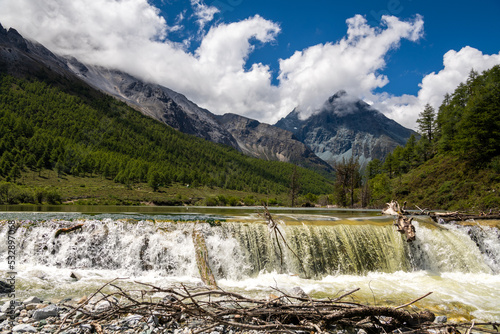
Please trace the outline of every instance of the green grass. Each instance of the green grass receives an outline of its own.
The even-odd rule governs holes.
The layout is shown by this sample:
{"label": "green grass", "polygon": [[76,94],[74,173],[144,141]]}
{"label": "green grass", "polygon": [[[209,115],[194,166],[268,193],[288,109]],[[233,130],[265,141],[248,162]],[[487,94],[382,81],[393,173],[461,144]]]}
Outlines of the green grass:
{"label": "green grass", "polygon": [[412,206],[417,205],[422,208],[436,209],[482,211],[500,208],[500,174],[494,169],[477,169],[456,157],[449,155],[439,155],[417,168],[399,178],[392,179],[395,199],[402,201],[406,200]]}
{"label": "green grass", "polygon": [[[66,204],[85,205],[189,205],[205,205],[217,198],[226,198],[226,205],[259,204],[264,201],[271,199],[279,204],[286,205],[288,200],[286,195],[277,196],[217,188],[218,187],[192,187],[176,183],[168,187],[161,187],[155,192],[145,183],[140,183],[125,185],[100,176],[86,177],[78,177],[70,175],[60,175],[56,172],[51,170],[42,170],[40,177],[38,172],[32,171],[24,172],[15,186],[26,191],[37,189],[55,190],[61,197],[61,202]],[[216,204],[223,205],[219,200]]]}

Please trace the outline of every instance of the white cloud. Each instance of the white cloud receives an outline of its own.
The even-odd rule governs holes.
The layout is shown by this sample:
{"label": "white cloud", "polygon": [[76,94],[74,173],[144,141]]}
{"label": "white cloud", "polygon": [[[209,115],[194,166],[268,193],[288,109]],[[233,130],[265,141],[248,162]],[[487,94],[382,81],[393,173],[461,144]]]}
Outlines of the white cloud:
{"label": "white cloud", "polygon": [[427,103],[438,106],[445,92],[451,92],[457,84],[466,78],[471,68],[481,71],[499,62],[500,55],[487,56],[472,48],[465,48],[458,52],[450,51],[444,56],[444,69],[437,73],[431,73],[423,79],[418,96],[390,96],[386,94],[373,94],[374,89],[385,86],[389,79],[380,73],[386,65],[385,58],[389,50],[399,47],[400,39],[417,40],[423,35],[423,20],[419,15],[409,22],[390,16],[383,16],[381,27],[375,28],[368,25],[364,17],[358,15],[347,20],[347,35],[339,41],[315,45],[296,52],[288,59],[281,59],[277,86],[272,84],[270,66],[260,63],[248,64],[248,57],[254,49],[255,42],[268,43],[275,41],[281,26],[257,15],[241,21],[225,24],[212,24],[216,8],[205,5],[201,0],[190,0],[200,29],[199,46],[193,53],[186,50],[194,39],[191,35],[182,43],[172,43],[168,34],[184,28],[185,13],[172,13],[173,22],[167,22],[156,8],[146,0],[0,0],[0,21],[4,27],[15,27],[25,36],[39,41],[54,52],[71,55],[85,62],[121,69],[143,79],[158,83],[184,94],[193,101],[217,114],[233,112],[266,122],[273,123],[299,105],[306,115],[319,108],[328,97],[342,88],[350,94],[374,101],[376,106],[406,126],[413,126],[421,107]]}
{"label": "white cloud", "polygon": [[192,5],[194,11],[194,15],[198,18],[197,21],[200,31],[203,30],[206,24],[213,20],[215,14],[219,13],[219,8],[212,6],[208,6],[204,4],[202,0],[191,0],[191,7]]}
{"label": "white cloud", "polygon": [[374,106],[401,124],[410,128],[416,128],[416,121],[420,112],[422,112],[427,102],[437,111],[441,104],[446,93],[452,94],[457,86],[461,83],[466,81],[472,69],[480,73],[500,63],[500,54],[484,55],[480,50],[467,46],[458,51],[450,50],[443,56],[443,69],[437,73],[433,72],[425,76],[419,85],[420,89],[417,96],[407,95],[396,97],[384,94],[374,97],[376,101]]}
{"label": "white cloud", "polygon": [[290,110],[299,105],[304,117],[308,116],[321,106],[326,99],[335,92],[342,89],[346,90],[349,94],[362,97],[370,96],[372,91],[387,84],[389,78],[377,72],[385,67],[385,56],[390,49],[397,48],[401,39],[404,38],[415,41],[423,34],[423,19],[418,15],[413,21],[405,22],[390,16],[383,16],[382,21],[386,29],[376,29],[368,25],[364,17],[357,15],[347,20],[348,27],[347,36],[335,44],[329,43],[316,45],[302,51],[297,51],[292,57],[280,61],[280,85],[283,101],[283,111]]}

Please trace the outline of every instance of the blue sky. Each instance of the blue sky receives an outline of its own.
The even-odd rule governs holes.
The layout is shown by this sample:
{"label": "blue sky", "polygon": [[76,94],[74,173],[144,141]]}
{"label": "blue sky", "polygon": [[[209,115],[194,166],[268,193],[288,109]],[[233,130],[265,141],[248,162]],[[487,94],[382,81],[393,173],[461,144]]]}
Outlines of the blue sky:
{"label": "blue sky", "polygon": [[[257,14],[280,25],[281,31],[272,45],[262,45],[251,54],[248,63],[261,62],[270,65],[274,72],[278,73],[278,58],[289,58],[294,52],[321,43],[337,41],[345,36],[347,19],[357,14],[365,16],[371,26],[380,26],[381,15],[394,15],[403,19],[409,19],[418,14],[422,15],[424,20],[424,36],[417,43],[402,41],[401,46],[387,55],[387,65],[383,72],[388,75],[390,82],[379,91],[386,91],[396,95],[407,94],[417,94],[419,89],[418,85],[425,75],[442,68],[444,54],[451,49],[458,50],[468,45],[480,50],[487,54],[498,53],[500,49],[500,0],[463,1],[393,0],[336,1],[320,0],[313,1],[297,0],[278,1],[274,0],[210,0],[205,3],[221,10],[214,17],[214,22],[236,22]],[[189,2],[180,0],[155,0],[154,5],[160,9],[169,22],[175,19],[180,12],[186,11],[187,17],[193,13]],[[193,17],[185,21],[189,23],[183,33],[171,35],[172,39],[179,41],[187,35],[196,33],[198,28]],[[191,50],[197,45],[193,43]]]}
{"label": "blue sky", "polygon": [[73,56],[84,62],[124,70],[144,80],[164,85],[185,95],[199,105],[217,114],[232,112],[272,124],[296,108],[306,117],[319,109],[326,99],[340,89],[346,89],[352,99],[361,98],[391,118],[408,127],[415,128],[418,115],[427,103],[438,109],[445,93],[453,92],[454,88],[465,79],[472,68],[480,72],[500,63],[500,0],[454,1],[392,0],[378,1],[210,0],[0,0],[0,22],[5,27],[15,27],[23,36],[36,40],[58,54]]}

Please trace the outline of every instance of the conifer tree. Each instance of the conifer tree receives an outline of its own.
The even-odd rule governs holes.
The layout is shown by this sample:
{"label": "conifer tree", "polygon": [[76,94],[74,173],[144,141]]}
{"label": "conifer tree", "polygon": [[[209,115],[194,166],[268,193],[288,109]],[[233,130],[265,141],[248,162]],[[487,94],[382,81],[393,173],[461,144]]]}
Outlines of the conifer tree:
{"label": "conifer tree", "polygon": [[424,110],[419,114],[419,118],[417,119],[418,127],[419,131],[422,136],[426,136],[430,143],[435,139],[436,123],[436,114],[434,108],[430,104],[426,104]]}

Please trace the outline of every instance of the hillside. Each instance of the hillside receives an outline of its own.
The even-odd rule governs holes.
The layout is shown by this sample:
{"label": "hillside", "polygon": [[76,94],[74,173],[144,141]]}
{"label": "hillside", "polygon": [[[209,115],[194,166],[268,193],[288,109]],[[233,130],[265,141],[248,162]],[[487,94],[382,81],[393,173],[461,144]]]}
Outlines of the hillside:
{"label": "hillside", "polygon": [[[64,176],[80,177],[85,186],[86,178],[98,175],[107,180],[111,180],[131,190],[137,185],[148,184],[153,191],[176,184],[192,187],[210,187],[259,194],[287,194],[293,168],[291,164],[265,161],[248,157],[228,146],[218,145],[177,131],[146,116],[109,96],[103,94],[76,80],[70,80],[46,69],[28,78],[18,78],[4,73],[0,74],[0,178],[6,181],[18,184],[24,174],[36,171],[40,177],[51,175],[58,178],[61,185],[65,182]],[[303,193],[325,194],[331,191],[331,183],[323,177],[305,169],[300,169],[302,188]],[[17,198],[1,196],[4,202],[37,202],[31,186],[26,194]],[[84,187],[74,197],[86,197]],[[44,173],[48,170],[58,173]]]}
{"label": "hillside", "polygon": [[419,126],[422,137],[418,142],[413,136],[404,147],[400,146],[382,162],[376,160],[368,166],[368,172],[371,200],[371,205],[380,206],[391,199],[406,200],[412,206],[417,205],[422,208],[437,209],[496,211],[500,209],[500,67],[498,65],[480,75],[472,71],[467,81],[459,85],[453,93],[446,96],[437,113],[428,105],[420,115]]}
{"label": "hillside", "polygon": [[[144,81],[124,72],[99,66],[84,64],[72,57],[63,57],[55,54],[37,42],[25,39],[14,29],[5,30],[0,23],[0,66],[8,73],[18,76],[31,75],[45,72],[49,69],[71,81],[82,81],[99,91],[104,92],[126,103],[144,114],[185,133],[217,143],[233,147],[247,155],[263,159],[290,162],[303,167],[318,171],[329,177],[332,171],[330,166],[314,155],[312,151],[289,133],[285,133],[282,129],[264,124],[258,128],[265,128],[267,131],[259,131],[252,136],[240,136],[240,131],[232,132],[228,130],[234,130],[234,123],[220,123],[218,117],[208,110],[201,108],[183,95],[163,86]],[[282,138],[286,137],[286,147],[275,142],[277,137]],[[251,133],[256,129],[250,126],[243,130]],[[241,128],[247,122],[241,117],[241,122],[237,127]],[[262,151],[269,153],[263,156]],[[257,142],[253,139],[258,135]]]}

